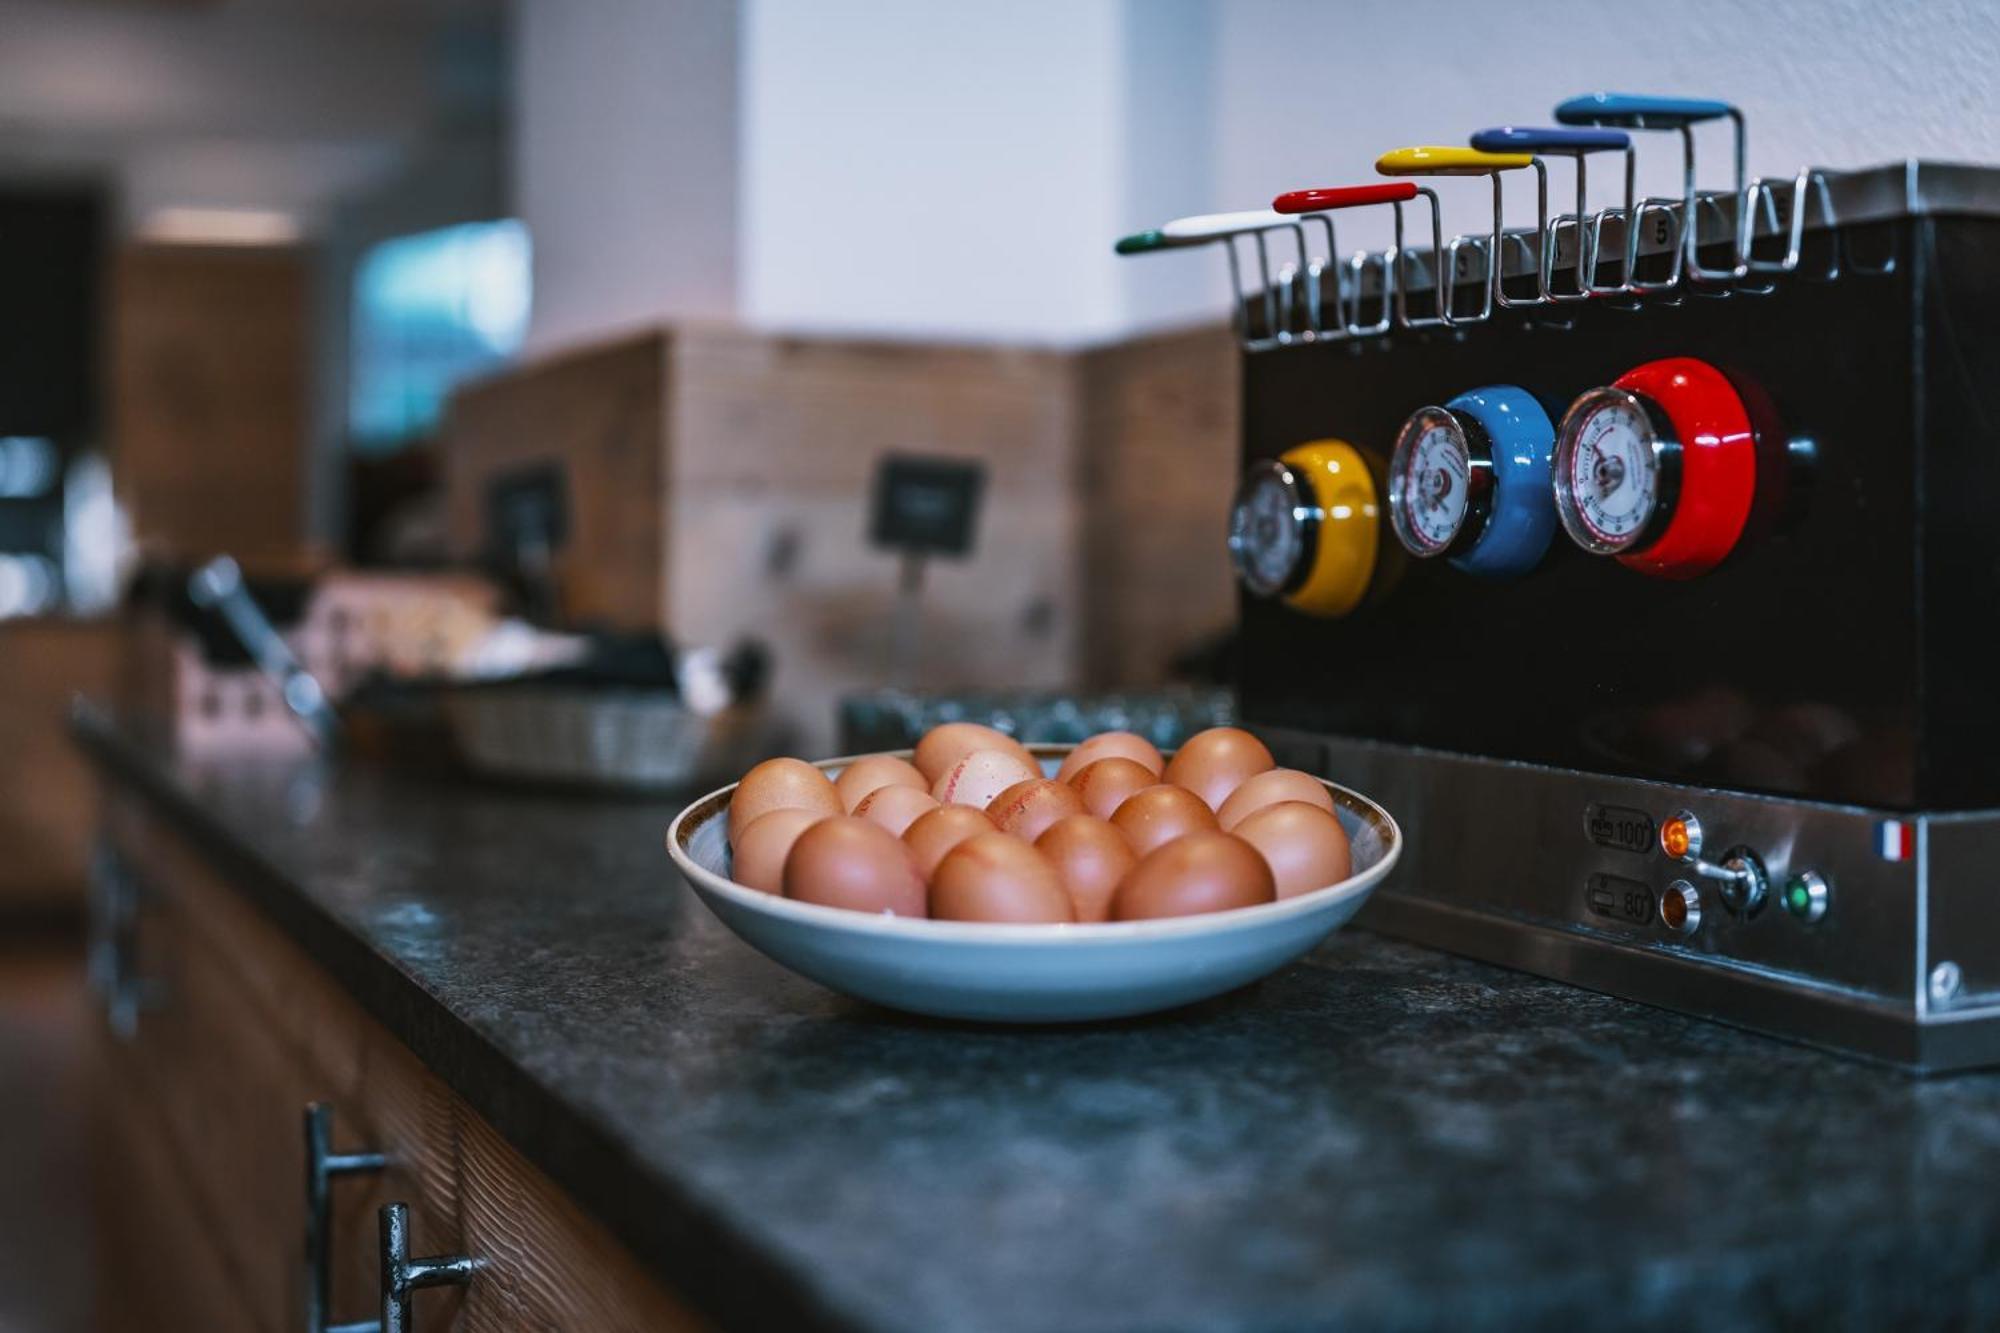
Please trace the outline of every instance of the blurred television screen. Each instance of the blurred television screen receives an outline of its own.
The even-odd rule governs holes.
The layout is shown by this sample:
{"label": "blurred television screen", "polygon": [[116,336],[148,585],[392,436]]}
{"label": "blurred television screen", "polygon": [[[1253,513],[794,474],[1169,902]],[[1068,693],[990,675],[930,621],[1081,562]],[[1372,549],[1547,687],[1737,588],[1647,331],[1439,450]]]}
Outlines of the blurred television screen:
{"label": "blurred television screen", "polygon": [[357,268],[353,295],[348,423],[350,436],[361,452],[386,453],[434,430],[449,392],[456,383],[509,361],[520,349],[531,309],[531,243],[526,226],[514,219],[458,225],[388,240],[368,251]]}

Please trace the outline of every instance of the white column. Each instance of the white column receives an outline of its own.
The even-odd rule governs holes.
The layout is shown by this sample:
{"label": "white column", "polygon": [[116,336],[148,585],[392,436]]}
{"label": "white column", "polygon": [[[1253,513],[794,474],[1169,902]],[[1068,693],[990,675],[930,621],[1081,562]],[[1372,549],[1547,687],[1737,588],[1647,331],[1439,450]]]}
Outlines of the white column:
{"label": "white column", "polygon": [[738,12],[727,0],[519,0],[514,6],[516,115],[514,145],[515,199],[534,241],[535,305],[529,337],[530,354],[677,319],[732,316],[737,308]]}
{"label": "white column", "polygon": [[742,310],[753,323],[775,327],[1068,342],[1115,335],[1134,326],[1214,313],[1214,276],[1208,265],[1119,261],[1110,252],[1116,236],[1209,205],[1212,0],[1016,0],[1004,5],[940,4],[925,0],[826,3],[822,0],[744,0]]}

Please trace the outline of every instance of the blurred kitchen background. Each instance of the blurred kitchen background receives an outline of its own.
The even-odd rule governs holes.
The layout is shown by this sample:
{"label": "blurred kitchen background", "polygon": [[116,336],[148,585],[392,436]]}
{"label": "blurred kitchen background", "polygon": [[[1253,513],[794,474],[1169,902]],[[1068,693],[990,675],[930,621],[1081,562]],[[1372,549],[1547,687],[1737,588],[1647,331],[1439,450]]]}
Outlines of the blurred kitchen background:
{"label": "blurred kitchen background", "polygon": [[[82,930],[93,803],[63,730],[71,697],[84,693],[203,747],[307,745],[254,631],[188,594],[190,576],[226,554],[294,657],[336,698],[352,749],[419,762],[517,763],[524,745],[571,766],[668,784],[774,746],[817,757],[960,707],[1008,710],[1057,737],[1095,707],[1170,729],[1223,712],[1234,594],[1220,535],[1235,470],[1235,369],[1221,264],[1208,254],[1120,263],[1111,240],[1178,214],[1263,206],[1279,189],[1365,180],[1375,154],[1403,142],[1456,141],[1470,125],[1540,121],[1557,98],[1601,86],[1730,96],[1750,114],[1752,173],[1896,158],[2000,159],[1990,88],[2000,36],[1988,1],[1690,0],[1670,10],[1555,0],[1374,4],[1265,0],[0,0],[0,945],[24,960],[0,973],[0,1067],[31,1073],[0,1090],[10,1173],[62,1161],[68,1128],[35,1109],[62,1097],[77,998],[59,983]],[[0,1232],[0,1295],[31,1289],[58,1303],[82,1251],[56,1221]],[[597,716],[478,708],[520,677],[607,690],[627,711]],[[1459,229],[1480,225],[1484,185],[1447,193]],[[34,1181],[4,1179],[0,1196],[36,1198]],[[1358,225],[1342,243],[1380,246],[1387,236]],[[204,586],[228,604],[227,565]]]}
{"label": "blurred kitchen background", "polygon": [[[77,691],[156,711],[192,742],[298,739],[230,631],[179,596],[186,575],[214,555],[232,555],[283,630],[316,626],[307,659],[337,696],[369,682],[519,670],[551,659],[495,649],[495,625],[594,634],[617,649],[598,677],[696,687],[710,711],[754,696],[758,717],[731,740],[826,754],[841,741],[840,702],[863,690],[1197,690],[1225,669],[1233,595],[1218,535],[1234,471],[1234,379],[1221,264],[1204,255],[1118,263],[1109,240],[1176,214],[1261,205],[1279,188],[1364,179],[1378,150],[1542,114],[1555,97],[1604,83],[1728,93],[1751,115],[1753,171],[1894,157],[2000,158],[2000,122],[1983,103],[2000,40],[1987,5],[1690,1],[1673,17],[1560,0],[1497,9],[1451,0],[1385,6],[1285,0],[1029,0],[1008,4],[722,0],[0,0],[0,885],[10,910],[69,913],[92,815],[60,718]],[[955,535],[885,539],[879,511],[889,456],[973,465]],[[1461,227],[1478,220],[1483,182],[1447,194]],[[1362,224],[1342,244],[1384,243]]]}

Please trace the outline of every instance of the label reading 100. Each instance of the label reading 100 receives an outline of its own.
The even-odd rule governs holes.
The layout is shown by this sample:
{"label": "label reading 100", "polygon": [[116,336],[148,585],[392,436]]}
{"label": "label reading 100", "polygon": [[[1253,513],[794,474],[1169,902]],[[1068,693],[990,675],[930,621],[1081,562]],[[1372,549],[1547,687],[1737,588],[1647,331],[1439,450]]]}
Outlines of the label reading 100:
{"label": "label reading 100", "polygon": [[1592,804],[1586,808],[1586,830],[1591,840],[1601,846],[1642,855],[1649,855],[1654,847],[1655,827],[1650,816],[1643,811],[1610,805]]}

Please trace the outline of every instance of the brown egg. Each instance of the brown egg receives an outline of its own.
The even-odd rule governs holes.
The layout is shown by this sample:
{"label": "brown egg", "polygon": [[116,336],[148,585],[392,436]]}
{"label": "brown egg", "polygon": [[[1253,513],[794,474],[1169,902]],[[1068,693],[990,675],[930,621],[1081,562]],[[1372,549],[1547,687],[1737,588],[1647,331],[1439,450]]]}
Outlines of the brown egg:
{"label": "brown egg", "polygon": [[1040,777],[1040,768],[1007,752],[994,750],[976,750],[964,756],[934,784],[931,794],[941,804],[967,804],[984,810],[1003,791],[1017,783]]}
{"label": "brown egg", "polygon": [[1075,920],[1072,902],[1053,864],[1032,846],[1012,836],[995,831],[973,835],[949,852],[938,866],[930,889],[930,913],[935,919],[1013,923],[1057,923]]}
{"label": "brown egg", "polygon": [[1016,784],[1002,791],[989,805],[986,812],[1000,830],[1033,843],[1051,825],[1066,816],[1081,813],[1084,807],[1080,796],[1069,785],[1047,778],[1034,778]]}
{"label": "brown egg", "polygon": [[1212,831],[1192,833],[1145,855],[1123,879],[1112,899],[1111,918],[1126,921],[1211,913],[1275,901],[1276,891],[1272,872],[1255,847],[1234,835]]}
{"label": "brown egg", "polygon": [[1236,827],[1233,834],[1257,849],[1272,870],[1279,898],[1287,898],[1336,884],[1351,875],[1351,851],[1348,837],[1336,816],[1313,805],[1288,801],[1264,807],[1246,816]]}
{"label": "brown egg", "polygon": [[928,793],[932,784],[912,765],[903,759],[888,755],[869,755],[857,759],[845,767],[834,781],[847,812],[851,813],[864,797],[883,786],[895,785],[911,788]]}
{"label": "brown egg", "polygon": [[1188,739],[1168,762],[1161,780],[1186,788],[1202,798],[1212,811],[1218,809],[1242,782],[1275,766],[1272,756],[1263,743],[1248,732],[1237,728],[1221,727],[1205,730]]}
{"label": "brown egg", "polygon": [[997,831],[987,813],[969,806],[939,806],[920,816],[907,827],[902,836],[917,858],[918,868],[928,882],[945,855],[964,840],[979,833]]}
{"label": "brown egg", "polygon": [[1181,787],[1158,784],[1139,791],[1118,806],[1109,821],[1129,840],[1136,855],[1142,858],[1166,843],[1188,834],[1218,829],[1214,812],[1198,797]]}
{"label": "brown egg", "polygon": [[1143,737],[1129,731],[1112,731],[1097,734],[1078,744],[1064,759],[1056,777],[1063,781],[1071,781],[1077,773],[1094,762],[1113,757],[1125,758],[1141,765],[1157,780],[1163,770],[1165,761],[1156,747]]}
{"label": "brown egg", "polygon": [[934,727],[919,740],[913,755],[913,763],[930,784],[934,784],[969,754],[979,750],[992,750],[1013,755],[1040,776],[1040,768],[1026,748],[1013,738],[991,727],[967,722],[954,722]]}
{"label": "brown egg", "polygon": [[1334,808],[1332,795],[1320,780],[1300,771],[1288,769],[1272,769],[1247,778],[1224,802],[1217,813],[1220,826],[1224,831],[1233,831],[1241,821],[1256,810],[1285,801],[1298,801],[1318,806],[1331,814]]}
{"label": "brown egg", "polygon": [[782,808],[767,812],[746,826],[732,852],[731,878],[738,883],[760,891],[776,894],[782,893],[782,873],[785,862],[798,837],[809,827],[831,816],[819,811],[795,808]]}
{"label": "brown egg", "polygon": [[1084,814],[1072,814],[1053,823],[1035,841],[1035,848],[1054,865],[1070,897],[1078,922],[1100,922],[1106,920],[1113,892],[1137,859],[1123,833],[1106,821]]}
{"label": "brown egg", "polygon": [[1158,775],[1136,761],[1121,757],[1108,757],[1088,764],[1068,780],[1081,798],[1085,809],[1097,818],[1108,819],[1130,795],[1159,783]]}
{"label": "brown egg", "polygon": [[833,784],[820,769],[795,758],[775,758],[758,764],[744,775],[732,796],[729,807],[729,839],[733,848],[747,824],[762,815],[777,808],[797,808],[815,810],[828,815],[845,814],[845,808]]}
{"label": "brown egg", "polygon": [[801,832],[786,861],[782,881],[785,898],[866,912],[925,917],[927,892],[910,847],[880,826],[862,818],[842,815],[824,819]]}
{"label": "brown egg", "polygon": [[887,785],[869,793],[856,805],[851,813],[879,825],[900,838],[912,822],[925,813],[939,808],[939,803],[926,792],[899,785]]}

